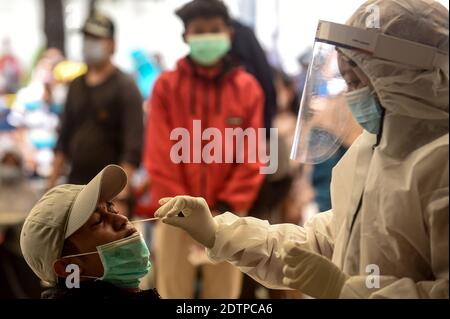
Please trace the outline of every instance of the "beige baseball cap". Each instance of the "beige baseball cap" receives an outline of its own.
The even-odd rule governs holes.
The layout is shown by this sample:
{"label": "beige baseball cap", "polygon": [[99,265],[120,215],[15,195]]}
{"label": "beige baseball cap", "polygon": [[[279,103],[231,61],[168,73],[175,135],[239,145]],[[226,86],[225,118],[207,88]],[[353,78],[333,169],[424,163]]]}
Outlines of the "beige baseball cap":
{"label": "beige baseball cap", "polygon": [[69,237],[85,224],[95,210],[99,201],[109,201],[119,194],[125,187],[127,183],[127,175],[121,167],[116,165],[108,165],[86,185],[77,185],[67,184],[58,186],[48,191],[37,203],[32,209],[25,221],[21,232],[20,241],[21,250],[26,261],[30,267],[39,278],[51,285],[56,285],[57,277],[53,269],[53,264],[61,255],[65,239]]}
{"label": "beige baseball cap", "polygon": [[81,31],[86,35],[89,35],[100,38],[114,38],[115,31],[115,27],[112,19],[105,15],[97,11],[88,17]]}

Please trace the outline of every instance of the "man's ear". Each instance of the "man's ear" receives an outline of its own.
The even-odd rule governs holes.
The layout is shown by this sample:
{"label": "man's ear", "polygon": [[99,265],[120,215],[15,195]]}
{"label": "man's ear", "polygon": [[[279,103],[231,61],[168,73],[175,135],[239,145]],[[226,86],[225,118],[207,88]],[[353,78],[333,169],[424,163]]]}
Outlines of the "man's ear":
{"label": "man's ear", "polygon": [[83,270],[79,263],[74,262],[73,258],[65,258],[63,259],[58,259],[54,262],[53,267],[54,272],[56,273],[58,277],[62,278],[66,278],[70,273],[71,272],[66,272],[67,265],[74,264],[78,265],[80,273],[81,275],[83,272]]}
{"label": "man's ear", "polygon": [[182,34],[183,42],[187,44],[187,33],[185,32]]}

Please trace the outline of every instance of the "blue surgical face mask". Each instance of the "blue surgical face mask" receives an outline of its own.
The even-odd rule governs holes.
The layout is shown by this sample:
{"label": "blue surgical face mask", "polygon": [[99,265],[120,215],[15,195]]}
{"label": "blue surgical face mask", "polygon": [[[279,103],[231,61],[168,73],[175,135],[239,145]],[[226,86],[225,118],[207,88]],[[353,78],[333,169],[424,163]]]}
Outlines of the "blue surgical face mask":
{"label": "blue surgical face mask", "polygon": [[383,116],[383,110],[375,96],[367,86],[362,88],[345,94],[346,100],[351,112],[353,116],[360,125],[367,131],[373,134],[377,134],[380,132],[381,124]]}

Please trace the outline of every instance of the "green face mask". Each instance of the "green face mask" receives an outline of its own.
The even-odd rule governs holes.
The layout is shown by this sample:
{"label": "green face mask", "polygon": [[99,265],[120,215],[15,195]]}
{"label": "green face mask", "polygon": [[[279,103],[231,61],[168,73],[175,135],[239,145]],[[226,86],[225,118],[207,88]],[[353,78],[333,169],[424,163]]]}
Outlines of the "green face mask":
{"label": "green face mask", "polygon": [[192,35],[187,38],[187,42],[190,48],[190,55],[193,60],[197,63],[203,66],[211,66],[215,64],[227,54],[231,47],[231,42],[228,34],[224,33],[217,33],[219,34],[209,33],[211,34]]}
{"label": "green face mask", "polygon": [[140,233],[136,233],[128,237],[99,246],[97,246],[97,252],[93,252],[63,257],[64,258],[80,256],[98,253],[102,263],[104,271],[103,276],[99,278],[95,277],[83,276],[87,278],[93,278],[111,283],[122,288],[138,288],[140,279],[148,273],[151,267],[149,258],[150,254],[146,244]]}
{"label": "green face mask", "polygon": [[139,233],[132,234],[132,236],[97,247],[104,269],[104,275],[99,279],[106,281],[123,288],[138,288],[141,278],[149,272],[151,265],[149,260],[150,254],[145,241]]}

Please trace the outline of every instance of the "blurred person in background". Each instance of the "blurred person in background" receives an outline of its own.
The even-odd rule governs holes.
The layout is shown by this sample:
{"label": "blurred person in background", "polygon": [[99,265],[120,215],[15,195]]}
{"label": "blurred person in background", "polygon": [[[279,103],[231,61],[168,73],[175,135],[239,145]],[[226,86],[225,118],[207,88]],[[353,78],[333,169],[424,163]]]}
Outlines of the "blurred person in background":
{"label": "blurred person in background", "polygon": [[288,145],[291,145],[295,131],[296,120],[296,116],[298,112],[299,103],[298,94],[295,85],[295,80],[290,77],[282,70],[274,70],[275,78],[275,86],[277,94],[277,112],[274,118],[273,126],[277,128],[279,136],[283,138]]}
{"label": "blurred person in background", "polygon": [[[85,184],[92,178],[105,166],[109,164],[120,164],[131,179],[140,162],[143,133],[143,122],[142,99],[138,89],[132,78],[125,74],[114,65],[111,60],[115,50],[115,27],[110,18],[96,11],[87,19],[82,30],[84,36],[83,41],[83,56],[88,68],[87,73],[75,79],[70,85],[66,103],[62,114],[58,140],[55,150],[55,157],[52,173],[49,179],[49,187],[54,186],[62,173],[65,163],[70,164],[70,171],[68,175],[68,183],[75,184]],[[128,214],[132,203],[132,193],[128,187],[117,197],[118,205],[123,205],[120,210]]]}
{"label": "blurred person in background", "polygon": [[53,149],[56,144],[57,135],[56,131],[59,121],[59,116],[65,97],[65,86],[57,83],[54,78],[53,71],[56,65],[65,59],[61,51],[55,48],[48,48],[40,54],[35,66],[32,71],[29,83],[18,91],[10,113],[7,119],[8,123],[17,129],[23,131],[25,140],[20,146],[25,156],[25,166],[34,175],[46,178],[50,175],[53,156]]}
{"label": "blurred person in background", "polygon": [[[21,151],[16,148],[11,147],[0,152],[0,213],[7,212],[22,215],[27,213],[37,199],[36,195],[27,182],[27,180],[23,164],[23,158],[20,152]],[[18,195],[20,195],[20,200],[12,200]]]}
{"label": "blurred person in background", "polygon": [[[258,83],[250,74],[235,65],[229,53],[231,47],[232,35],[231,20],[226,7],[221,0],[193,0],[175,12],[184,23],[185,30],[183,35],[184,41],[190,46],[190,55],[178,61],[176,70],[163,73],[156,82],[151,98],[145,143],[144,162],[152,181],[150,197],[152,210],[157,209],[159,198],[187,193],[205,197],[212,211],[217,215],[231,209],[243,216],[247,214],[257,195],[263,179],[259,172],[260,162],[249,163],[245,154],[244,163],[206,163],[207,159],[200,163],[174,163],[171,158],[171,149],[176,142],[170,139],[171,131],[176,128],[185,128],[193,136],[193,120],[201,120],[202,129],[210,127],[217,128],[221,133],[221,140],[225,135],[225,128],[263,128],[264,95]],[[198,256],[198,244],[178,229],[161,224],[157,226],[155,237],[157,271],[156,275],[157,287],[162,296],[166,298],[192,298],[196,296],[197,273],[200,269],[201,281],[200,298],[238,298],[241,290],[242,274],[234,267],[227,263],[211,264]],[[223,154],[230,151],[236,159],[235,149],[223,146]],[[188,146],[192,152],[193,146]],[[206,144],[203,140],[202,147]]]}
{"label": "blurred person in background", "polygon": [[0,96],[4,94],[12,94],[16,93],[20,86],[21,76],[22,78],[22,72],[20,64],[18,60],[12,51],[11,42],[10,38],[3,38],[0,49]]}
{"label": "blurred person in background", "polygon": [[277,102],[277,92],[274,86],[274,76],[265,53],[251,28],[233,19],[232,21],[233,37],[232,41],[231,54],[234,59],[245,68],[246,71],[253,75],[260,85],[264,93],[264,126],[267,130],[267,137],[269,137],[269,129],[272,125],[273,119],[276,114]]}
{"label": "blurred person in background", "polygon": [[19,246],[20,230],[24,220],[38,198],[37,194],[30,186],[27,180],[23,164],[23,158],[19,150],[14,147],[8,147],[0,151],[0,288],[0,298],[38,298],[41,291],[39,282],[27,266],[22,254]]}
{"label": "blurred person in background", "polygon": [[135,77],[138,86],[141,94],[144,100],[147,100],[150,96],[155,82],[157,78],[161,72],[161,68],[156,59],[149,55],[142,49],[132,50],[131,55],[134,67]]}
{"label": "blurred person in background", "polygon": [[[265,53],[252,29],[246,25],[234,19],[231,26],[233,31],[232,44],[230,52],[230,56],[248,72],[253,75],[260,85],[264,93],[264,126],[266,129],[266,137],[269,141],[270,135],[270,129],[273,125],[274,120],[277,112],[277,91],[274,85],[274,75]],[[253,205],[248,214],[251,216],[258,213],[258,217],[275,214],[279,203],[282,201],[286,187],[289,188],[290,180],[290,176],[284,173],[283,169],[279,169],[275,177],[271,176],[266,176],[260,191]],[[241,297],[246,298],[250,298],[249,294],[253,294],[254,282],[249,278],[245,276],[243,284],[243,291]],[[282,186],[279,190],[278,199],[268,195],[274,187]]]}

